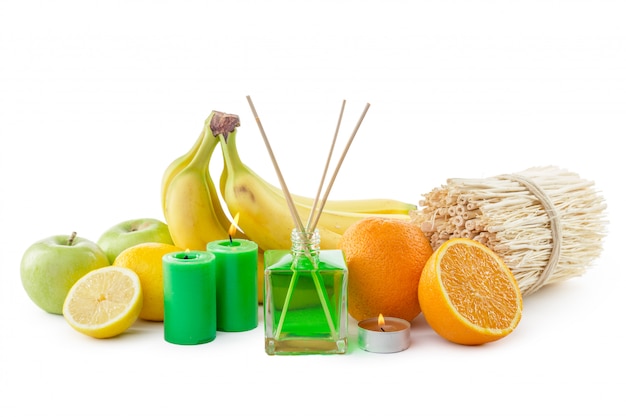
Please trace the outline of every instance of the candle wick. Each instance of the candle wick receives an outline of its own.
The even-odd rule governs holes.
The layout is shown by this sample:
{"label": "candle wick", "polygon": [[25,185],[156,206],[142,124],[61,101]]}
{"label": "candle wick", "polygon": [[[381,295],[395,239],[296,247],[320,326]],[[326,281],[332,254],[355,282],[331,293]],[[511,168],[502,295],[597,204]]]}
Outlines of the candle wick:
{"label": "candle wick", "polygon": [[384,328],[382,327],[380,328],[382,332],[385,332]]}
{"label": "candle wick", "polygon": [[189,259],[189,256],[186,254],[185,254],[183,259],[186,259],[184,260]]}
{"label": "candle wick", "polygon": [[232,246],[233,241],[232,236],[233,235],[229,235],[230,245]]}

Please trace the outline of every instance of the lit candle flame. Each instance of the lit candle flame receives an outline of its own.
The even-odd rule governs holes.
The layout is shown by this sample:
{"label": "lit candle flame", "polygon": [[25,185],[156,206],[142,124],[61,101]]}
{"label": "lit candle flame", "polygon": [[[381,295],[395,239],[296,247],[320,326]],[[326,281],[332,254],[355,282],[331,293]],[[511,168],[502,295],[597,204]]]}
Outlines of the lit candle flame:
{"label": "lit candle flame", "polygon": [[229,232],[228,230],[230,240],[232,241],[233,236],[236,234],[238,221],[239,219],[239,213],[236,213],[232,222],[229,228]]}
{"label": "lit candle flame", "polygon": [[383,316],[382,313],[379,313],[378,320],[378,324],[381,330],[381,331],[385,332],[384,328],[385,324],[385,321]]}

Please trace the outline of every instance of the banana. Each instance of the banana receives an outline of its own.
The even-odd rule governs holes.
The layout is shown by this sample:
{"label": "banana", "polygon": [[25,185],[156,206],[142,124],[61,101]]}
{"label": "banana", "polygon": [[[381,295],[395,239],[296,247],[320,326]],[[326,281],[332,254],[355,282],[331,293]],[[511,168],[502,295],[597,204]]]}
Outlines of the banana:
{"label": "banana", "polygon": [[167,190],[171,182],[176,175],[191,162],[202,142],[204,137],[204,128],[198,138],[190,150],[186,153],[180,156],[170,163],[163,174],[161,184],[161,202],[163,211],[165,211],[166,196]]}
{"label": "banana", "polygon": [[[417,205],[393,199],[379,198],[373,199],[361,199],[339,200],[327,200],[323,208],[331,211],[353,213],[376,214],[408,214],[409,212],[417,209]],[[305,206],[312,207],[315,199],[295,194],[291,194],[294,202]],[[283,192],[280,188],[276,187],[262,179],[261,180],[273,191],[282,196]]]}
{"label": "banana", "polygon": [[[209,163],[212,155],[219,141],[218,137],[228,137],[230,130],[234,129],[232,116],[217,112],[212,112],[206,122],[200,140],[196,142],[190,151],[170,164],[164,174],[163,183],[164,205],[163,210],[174,244],[181,248],[193,250],[205,250],[208,242],[227,238],[230,222],[224,212],[218,197],[217,191],[209,173]],[[233,237],[242,237],[241,231]]]}
{"label": "banana", "polygon": [[[214,213],[223,230],[228,232],[233,222],[226,214],[220,200],[219,193],[211,177],[208,168],[205,172],[207,185]],[[237,228],[235,233],[231,238],[247,239],[249,240],[248,236],[241,230],[239,225],[235,225]]]}
{"label": "banana", "polygon": [[[374,199],[361,199],[339,200],[327,200],[324,207],[329,210],[340,212],[374,214],[407,214],[417,209],[417,205],[393,199],[383,198],[376,198]],[[251,176],[256,177],[256,180],[264,185],[268,189],[274,192],[280,196],[284,196],[282,189],[273,185],[260,176],[255,172],[247,168]],[[305,206],[312,207],[315,201],[311,198],[295,194],[291,194],[294,202]]]}
{"label": "banana", "polygon": [[[407,214],[417,209],[417,205],[393,199],[383,198],[373,198],[371,199],[330,200],[327,200],[324,207],[333,211],[370,214]],[[309,206],[313,205],[314,200],[310,198],[298,196],[292,196],[296,201]]]}
{"label": "banana", "polygon": [[[236,130],[226,138],[220,138],[221,147],[224,160],[224,166],[220,180],[220,186],[222,195],[231,214],[239,212],[241,216],[239,223],[244,232],[259,245],[262,250],[275,249],[289,249],[291,245],[291,231],[295,227],[289,207],[282,191],[278,192],[276,188],[270,185],[241,161],[236,146]],[[409,219],[408,213],[374,213],[339,211],[325,208],[320,217],[317,227],[320,233],[320,248],[325,249],[333,249],[338,247],[339,239],[347,228],[358,220],[372,216]],[[305,202],[313,199],[293,201],[300,219],[307,220],[312,207]]]}

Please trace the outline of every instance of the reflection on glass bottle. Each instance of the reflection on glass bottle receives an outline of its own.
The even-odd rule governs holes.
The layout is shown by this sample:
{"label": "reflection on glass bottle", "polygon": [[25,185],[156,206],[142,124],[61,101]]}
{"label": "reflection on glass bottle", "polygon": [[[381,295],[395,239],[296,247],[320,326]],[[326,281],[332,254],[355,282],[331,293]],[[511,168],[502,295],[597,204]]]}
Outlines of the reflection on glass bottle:
{"label": "reflection on glass bottle", "polygon": [[347,351],[348,322],[347,303],[347,283],[348,273],[342,250],[320,250],[320,237],[318,231],[304,232],[294,229],[292,233],[292,250],[268,250],[264,252],[265,270],[264,319],[265,323],[265,351],[270,355],[326,354],[343,353]]}

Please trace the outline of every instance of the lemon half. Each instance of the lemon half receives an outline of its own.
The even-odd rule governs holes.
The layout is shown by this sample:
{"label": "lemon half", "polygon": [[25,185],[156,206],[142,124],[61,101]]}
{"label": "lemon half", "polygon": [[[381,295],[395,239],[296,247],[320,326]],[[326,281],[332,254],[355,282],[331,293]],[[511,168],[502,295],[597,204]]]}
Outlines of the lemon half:
{"label": "lemon half", "polygon": [[140,279],[136,273],[129,268],[114,266],[108,266],[91,271],[78,280],[71,288],[65,300],[63,307],[63,314],[66,320],[73,328],[82,333],[97,338],[108,338],[116,336],[124,332],[138,319],[143,303],[143,296]]}

